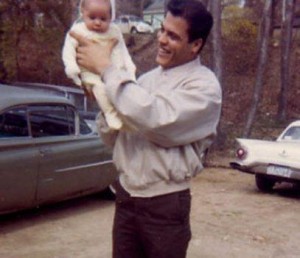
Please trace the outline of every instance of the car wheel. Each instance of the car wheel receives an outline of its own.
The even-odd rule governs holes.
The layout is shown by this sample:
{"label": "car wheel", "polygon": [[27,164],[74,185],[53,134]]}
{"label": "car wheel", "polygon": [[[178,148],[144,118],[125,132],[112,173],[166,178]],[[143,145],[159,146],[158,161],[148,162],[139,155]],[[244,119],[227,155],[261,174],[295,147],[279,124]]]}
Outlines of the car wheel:
{"label": "car wheel", "polygon": [[276,182],[273,180],[263,175],[256,174],[255,176],[256,184],[257,188],[261,191],[264,192],[270,192],[272,191],[274,186]]}
{"label": "car wheel", "polygon": [[131,32],[133,34],[137,34],[138,32],[136,28],[134,27],[132,27]]}

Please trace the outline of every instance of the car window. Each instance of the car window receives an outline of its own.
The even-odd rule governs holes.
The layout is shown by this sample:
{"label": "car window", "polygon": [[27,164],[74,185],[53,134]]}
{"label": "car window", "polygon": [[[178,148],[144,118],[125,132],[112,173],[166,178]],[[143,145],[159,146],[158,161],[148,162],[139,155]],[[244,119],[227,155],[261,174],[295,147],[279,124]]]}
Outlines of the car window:
{"label": "car window", "polygon": [[288,129],[284,135],[283,138],[284,139],[300,140],[300,127],[292,127]]}
{"label": "car window", "polygon": [[65,105],[36,105],[29,107],[29,117],[31,129],[32,136],[35,137],[60,136],[67,135],[75,135],[75,114],[74,110],[69,107]]}
{"label": "car window", "polygon": [[0,138],[17,137],[24,137],[29,136],[28,124],[27,121],[26,108],[24,107],[18,107],[11,109],[4,112],[0,114]]}
{"label": "car window", "polygon": [[84,135],[92,133],[92,129],[90,127],[82,117],[80,117],[80,134]]}

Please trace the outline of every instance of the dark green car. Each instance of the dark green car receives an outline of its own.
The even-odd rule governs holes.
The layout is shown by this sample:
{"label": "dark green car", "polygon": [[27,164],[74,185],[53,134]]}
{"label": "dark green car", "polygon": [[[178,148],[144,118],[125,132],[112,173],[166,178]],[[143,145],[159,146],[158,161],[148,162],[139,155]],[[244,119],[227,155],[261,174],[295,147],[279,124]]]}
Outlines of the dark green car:
{"label": "dark green car", "polygon": [[43,204],[61,201],[105,190],[116,179],[117,174],[111,159],[111,152],[105,146],[98,135],[94,134],[90,128],[80,116],[73,104],[67,98],[27,89],[0,84],[0,208],[0,214],[39,206]]}

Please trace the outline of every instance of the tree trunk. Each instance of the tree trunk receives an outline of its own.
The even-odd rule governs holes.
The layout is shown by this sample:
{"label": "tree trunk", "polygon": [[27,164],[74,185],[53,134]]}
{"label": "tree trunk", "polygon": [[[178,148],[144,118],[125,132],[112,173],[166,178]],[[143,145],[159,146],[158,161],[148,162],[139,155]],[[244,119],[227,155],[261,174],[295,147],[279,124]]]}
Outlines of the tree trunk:
{"label": "tree trunk", "polygon": [[140,15],[138,16],[143,17],[144,4],[144,0],[140,0],[139,7],[140,10],[139,11]]}
{"label": "tree trunk", "polygon": [[[212,28],[211,35],[211,42],[212,52],[212,68],[216,75],[219,81],[222,86],[222,59],[223,53],[222,49],[221,30],[221,20],[222,6],[222,2],[219,0],[209,0],[211,1],[206,1],[206,6],[211,12],[214,19],[214,24]],[[224,144],[224,139],[226,138],[225,133],[225,132],[220,130],[220,124],[217,129],[217,136],[216,143],[215,141],[216,146],[220,146]]]}
{"label": "tree trunk", "polygon": [[214,18],[214,25],[212,29],[212,44],[213,52],[212,50],[213,65],[213,69],[216,75],[220,82],[222,81],[222,51],[221,30],[221,1],[219,0],[211,0],[210,3],[210,9]]}
{"label": "tree trunk", "polygon": [[283,121],[286,120],[286,114],[287,104],[288,92],[290,85],[290,51],[292,39],[293,17],[294,6],[295,0],[283,0],[282,15],[282,19],[281,52],[281,89],[279,94],[278,109],[277,116],[279,121]]}
{"label": "tree trunk", "polygon": [[249,137],[253,124],[256,114],[260,98],[261,98],[263,82],[263,76],[265,71],[267,59],[269,39],[270,37],[270,32],[272,8],[272,0],[265,0],[265,4],[264,8],[263,13],[259,38],[259,58],[257,70],[256,81],[254,89],[253,97],[252,102],[246,123],[244,131],[244,137]]}
{"label": "tree trunk", "polygon": [[116,17],[116,5],[115,0],[111,0],[111,5],[112,19],[113,21]]}

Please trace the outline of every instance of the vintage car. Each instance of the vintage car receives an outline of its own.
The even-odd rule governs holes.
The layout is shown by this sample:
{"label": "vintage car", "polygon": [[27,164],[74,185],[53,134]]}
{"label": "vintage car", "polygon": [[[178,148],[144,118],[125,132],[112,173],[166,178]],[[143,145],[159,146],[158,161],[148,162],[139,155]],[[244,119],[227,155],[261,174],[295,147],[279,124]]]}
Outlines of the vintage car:
{"label": "vintage car", "polygon": [[87,123],[96,135],[98,133],[96,127],[95,120],[96,116],[99,111],[99,108],[96,102],[90,99],[85,95],[83,90],[77,87],[70,87],[59,85],[41,83],[25,82],[20,82],[18,81],[13,83],[14,86],[22,87],[28,89],[32,89],[43,92],[48,94],[55,95],[63,96],[67,98],[75,105],[81,116]]}
{"label": "vintage car", "polygon": [[276,183],[285,182],[300,182],[300,119],[290,124],[279,136],[275,141],[269,141],[245,139],[237,139],[239,146],[236,151],[236,160],[230,163],[231,167],[242,172],[250,173],[255,175],[256,183],[258,189],[265,192],[271,191]]}
{"label": "vintage car", "polygon": [[149,24],[139,17],[134,15],[122,15],[115,19],[114,22],[120,29],[122,33],[152,33],[154,32],[154,28]]}
{"label": "vintage car", "polygon": [[117,173],[112,163],[111,152],[104,144],[99,136],[95,135],[69,99],[62,96],[53,95],[34,90],[0,84],[0,209],[0,214],[36,207],[44,204],[60,201],[106,190],[117,177]]}

